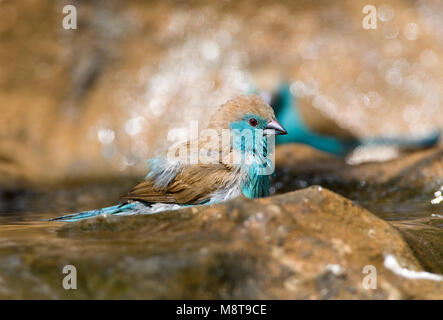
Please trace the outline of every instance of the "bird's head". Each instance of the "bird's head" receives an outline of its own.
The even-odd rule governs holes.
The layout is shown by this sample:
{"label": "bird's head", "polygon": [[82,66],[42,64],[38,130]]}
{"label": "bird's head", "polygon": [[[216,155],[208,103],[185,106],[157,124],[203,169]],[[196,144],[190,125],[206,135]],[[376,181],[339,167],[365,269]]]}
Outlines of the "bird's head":
{"label": "bird's head", "polygon": [[[241,95],[222,105],[213,116],[210,121],[209,127],[217,129],[229,129],[234,137],[237,135],[246,136],[251,133],[255,144],[255,140],[256,134],[262,134],[263,137],[273,135],[283,135],[287,134],[286,130],[283,127],[276,119],[273,110],[263,99],[256,95]],[[245,150],[244,142],[241,142],[241,146],[237,146],[237,149]],[[236,147],[235,142],[234,138],[234,147]]]}
{"label": "bird's head", "polygon": [[229,101],[219,107],[212,117],[209,123],[209,128],[222,129],[233,129],[242,130],[246,129],[251,130],[263,130],[265,135],[283,135],[288,133],[276,119],[273,110],[263,99],[256,95],[241,95]]}

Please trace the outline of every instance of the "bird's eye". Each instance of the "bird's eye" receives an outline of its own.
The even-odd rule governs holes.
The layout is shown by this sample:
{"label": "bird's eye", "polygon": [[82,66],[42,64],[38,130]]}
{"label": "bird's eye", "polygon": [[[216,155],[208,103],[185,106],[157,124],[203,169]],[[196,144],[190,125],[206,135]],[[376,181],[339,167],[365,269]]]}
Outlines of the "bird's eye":
{"label": "bird's eye", "polygon": [[249,124],[254,127],[255,127],[259,124],[258,123],[257,119],[253,118],[252,118],[250,119],[249,120]]}

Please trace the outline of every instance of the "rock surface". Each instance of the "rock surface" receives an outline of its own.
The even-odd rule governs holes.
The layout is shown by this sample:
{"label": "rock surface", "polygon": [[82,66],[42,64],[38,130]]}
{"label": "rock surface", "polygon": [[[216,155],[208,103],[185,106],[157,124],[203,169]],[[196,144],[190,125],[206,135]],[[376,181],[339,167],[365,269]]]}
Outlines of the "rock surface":
{"label": "rock surface", "polygon": [[394,223],[393,226],[397,228],[410,247],[417,258],[426,270],[438,273],[443,273],[443,216],[439,215],[431,218],[424,218],[415,220],[411,223],[406,221],[398,223]]}
{"label": "rock surface", "polygon": [[443,184],[443,147],[437,147],[403,155],[393,160],[381,162],[369,162],[351,166],[341,159],[336,158],[328,154],[316,150],[308,146],[297,144],[289,144],[277,147],[276,152],[276,168],[284,180],[282,185],[285,189],[294,190],[297,186],[297,181],[303,180],[309,184],[315,184],[343,186],[352,186],[367,185],[374,187],[384,186],[386,192],[390,188],[395,193],[394,187],[401,188],[403,192],[408,190],[433,191]]}
{"label": "rock surface", "polygon": [[398,221],[393,224],[401,233],[425,268],[429,271],[443,273],[443,218],[441,214],[443,206],[443,202],[434,204],[430,201],[436,198],[435,194],[439,191],[443,184],[443,149],[439,147],[402,155],[397,159],[381,162],[372,162],[355,165],[349,165],[342,160],[303,145],[293,144],[277,147],[276,152],[276,163],[277,173],[273,183],[276,193],[280,193],[295,190],[309,185],[318,184],[326,187],[356,202],[378,216],[391,221]]}
{"label": "rock surface", "polygon": [[[392,255],[405,268],[418,271],[423,270],[409,247],[397,231],[386,222],[342,197],[323,188],[314,186],[306,189],[268,198],[253,200],[239,198],[223,204],[190,208],[153,215],[103,218],[67,224],[43,224],[34,226],[43,237],[32,236],[32,242],[26,240],[26,234],[33,231],[28,228],[23,230],[23,241],[0,242],[0,298],[147,298],[190,299],[213,298],[344,299],[443,299],[443,282],[427,280],[411,280],[395,274],[384,266],[386,255]],[[78,290],[63,290],[62,285],[62,267],[69,264],[77,268]],[[377,269],[377,290],[364,289],[362,285],[365,275],[362,271],[369,264]]]}

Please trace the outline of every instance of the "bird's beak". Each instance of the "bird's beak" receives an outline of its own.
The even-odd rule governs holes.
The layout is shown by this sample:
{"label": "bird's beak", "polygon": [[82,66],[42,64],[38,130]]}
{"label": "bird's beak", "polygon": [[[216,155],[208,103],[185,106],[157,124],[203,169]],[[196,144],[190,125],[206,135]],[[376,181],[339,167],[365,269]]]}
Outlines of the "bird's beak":
{"label": "bird's beak", "polygon": [[264,135],[286,135],[287,133],[286,129],[284,129],[282,125],[275,119],[274,119],[270,122],[269,122],[265,128],[264,133]]}

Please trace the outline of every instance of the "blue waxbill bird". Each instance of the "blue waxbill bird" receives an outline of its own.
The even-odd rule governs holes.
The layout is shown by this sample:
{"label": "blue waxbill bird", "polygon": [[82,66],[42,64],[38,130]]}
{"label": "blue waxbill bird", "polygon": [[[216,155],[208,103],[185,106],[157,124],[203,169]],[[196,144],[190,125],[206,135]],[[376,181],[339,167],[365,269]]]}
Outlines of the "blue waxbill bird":
{"label": "blue waxbill bird", "polygon": [[[264,170],[272,166],[271,160],[267,155],[267,138],[273,135],[283,135],[287,133],[281,124],[276,120],[273,109],[257,95],[241,95],[220,106],[213,115],[207,125],[207,129],[211,130],[219,137],[229,132],[227,147],[223,148],[217,141],[215,161],[206,164],[199,160],[197,163],[190,163],[188,155],[185,159],[171,159],[167,157],[156,157],[148,160],[148,173],[143,181],[137,185],[128,193],[122,196],[124,203],[114,206],[105,208],[66,215],[52,220],[75,221],[100,215],[127,215],[141,213],[152,213],[191,205],[210,204],[228,200],[241,195],[251,198],[265,197],[269,195],[269,172]],[[183,144],[188,151],[193,144],[193,140]],[[205,144],[198,140],[196,144],[201,151]],[[246,137],[252,137],[252,143],[248,143]],[[262,148],[263,152],[256,150]]]}
{"label": "blue waxbill bird", "polygon": [[[328,152],[339,157],[344,157],[354,150],[357,146],[392,146],[407,149],[413,149],[430,147],[436,145],[440,136],[440,131],[435,131],[425,137],[419,138],[397,137],[376,137],[360,139],[349,135],[347,137],[339,134],[323,134],[316,132],[307,125],[305,120],[299,111],[295,98],[291,95],[289,84],[283,83],[277,91],[272,97],[270,103],[282,125],[288,130],[288,134],[284,136],[278,136],[276,139],[276,144],[296,143],[301,143],[309,145],[322,151]],[[330,123],[329,126],[337,125]]]}

